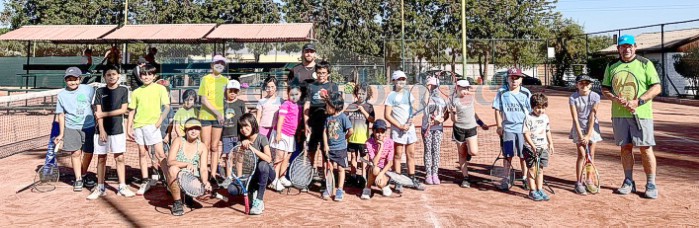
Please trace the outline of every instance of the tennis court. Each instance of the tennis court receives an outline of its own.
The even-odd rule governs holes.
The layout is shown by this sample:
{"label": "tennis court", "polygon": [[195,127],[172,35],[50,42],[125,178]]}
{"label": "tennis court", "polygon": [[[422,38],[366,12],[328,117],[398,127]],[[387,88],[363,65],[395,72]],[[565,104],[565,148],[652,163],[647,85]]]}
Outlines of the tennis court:
{"label": "tennis court", "polygon": [[[61,178],[56,190],[46,193],[25,192],[14,194],[17,190],[31,183],[38,167],[44,163],[47,136],[52,115],[38,112],[0,112],[0,129],[35,136],[21,141],[32,140],[32,148],[18,148],[23,152],[0,159],[0,198],[1,224],[16,226],[168,226],[172,225],[219,226],[430,226],[438,227],[471,226],[648,226],[659,225],[696,226],[699,216],[699,199],[694,197],[699,190],[699,154],[693,147],[699,146],[699,133],[696,126],[699,121],[699,108],[666,103],[654,103],[658,169],[657,180],[661,196],[656,200],[642,199],[645,180],[639,156],[635,157],[634,177],[640,193],[623,196],[612,194],[623,178],[617,147],[612,144],[610,102],[603,99],[599,115],[604,141],[598,145],[596,163],[601,173],[603,190],[597,195],[580,196],[573,193],[575,152],[574,147],[568,137],[571,121],[568,105],[569,92],[546,90],[549,100],[549,107],[546,112],[551,120],[556,151],[545,174],[556,193],[549,202],[534,202],[526,198],[527,191],[517,185],[508,193],[501,192],[484,180],[473,185],[470,189],[461,189],[452,181],[461,177],[456,170],[456,149],[450,141],[451,128],[447,128],[442,146],[441,186],[428,186],[425,192],[407,190],[399,197],[382,197],[376,190],[373,198],[368,201],[359,200],[360,189],[347,188],[345,200],[339,203],[320,199],[319,187],[312,188],[309,194],[280,194],[269,190],[265,196],[266,212],[260,216],[244,216],[240,198],[232,198],[231,204],[214,199],[201,201],[203,208],[190,211],[183,217],[170,216],[171,199],[162,186],[156,187],[141,197],[125,198],[114,194],[115,181],[107,181],[108,195],[96,201],[85,200],[90,191],[74,193],[70,184],[72,177],[67,156],[59,158],[62,173],[70,175]],[[477,179],[488,179],[487,170],[499,152],[497,135],[494,130],[479,132],[480,156],[474,158]],[[137,171],[135,143],[129,142],[127,158],[127,171],[132,175]],[[478,104],[476,110],[487,124],[492,124],[494,119],[490,105]],[[486,87],[477,87],[484,103],[492,100],[494,92]],[[422,141],[417,144],[418,173],[422,170]],[[383,116],[382,100],[371,99],[379,116]],[[3,139],[0,148],[18,147]],[[95,158],[89,170],[94,173],[96,163]],[[109,157],[107,165],[113,167],[114,161]],[[136,190],[136,183],[131,183],[132,189]]]}

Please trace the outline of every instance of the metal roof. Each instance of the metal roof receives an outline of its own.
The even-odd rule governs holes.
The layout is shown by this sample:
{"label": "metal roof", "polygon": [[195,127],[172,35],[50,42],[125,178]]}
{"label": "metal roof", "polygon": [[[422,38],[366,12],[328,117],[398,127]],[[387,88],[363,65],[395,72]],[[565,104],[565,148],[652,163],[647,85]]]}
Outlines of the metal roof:
{"label": "metal roof", "polygon": [[147,24],[145,25],[127,25],[120,28],[102,38],[103,39],[108,41],[123,42],[135,42],[158,43],[181,42],[201,42],[216,26],[216,24]]}
{"label": "metal roof", "polygon": [[224,24],[220,25],[206,37],[209,40],[231,40],[237,42],[298,42],[314,40],[313,25],[312,23],[292,23],[288,24]]}
{"label": "metal roof", "polygon": [[79,41],[84,42],[90,42],[98,40],[105,35],[115,30],[118,27],[115,25],[30,25],[26,26],[23,26],[0,36],[0,40],[5,41],[41,41],[64,42],[75,42]]}
{"label": "metal roof", "polygon": [[[691,29],[687,29],[671,31],[666,31],[664,34],[664,46],[666,52],[683,52],[692,47],[696,47],[699,39],[699,28],[695,28]],[[655,32],[653,33],[646,33],[640,34],[634,37],[636,42],[638,53],[648,53],[661,52],[661,32]],[[615,44],[599,51],[599,53],[606,54],[618,54],[617,45]]]}

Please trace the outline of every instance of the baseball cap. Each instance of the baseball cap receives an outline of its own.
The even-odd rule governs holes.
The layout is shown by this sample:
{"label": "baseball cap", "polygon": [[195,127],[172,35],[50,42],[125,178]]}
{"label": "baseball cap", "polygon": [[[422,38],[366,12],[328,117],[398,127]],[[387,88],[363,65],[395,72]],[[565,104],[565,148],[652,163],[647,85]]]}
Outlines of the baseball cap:
{"label": "baseball cap", "polygon": [[387,129],[387,125],[385,121],[380,119],[376,120],[373,124],[373,129],[376,130],[381,129],[385,130]]}
{"label": "baseball cap", "polygon": [[212,62],[224,61],[222,62],[227,63],[227,59],[221,55],[216,55],[213,57],[213,61]]}
{"label": "baseball cap", "polygon": [[241,86],[240,83],[236,80],[230,80],[227,85],[226,88],[227,89],[236,89],[240,90]]}
{"label": "baseball cap", "polygon": [[634,45],[636,44],[635,39],[632,35],[630,35],[626,34],[621,36],[618,38],[618,46],[625,45],[625,44]]}
{"label": "baseball cap", "polygon": [[185,123],[185,129],[187,129],[195,127],[201,128],[202,126],[200,121],[195,118],[189,118]]}
{"label": "baseball cap", "polygon": [[406,74],[402,71],[398,70],[392,73],[392,80],[396,80],[402,78],[407,78]]}
{"label": "baseball cap", "polygon": [[506,75],[511,76],[518,76],[522,77],[524,76],[521,70],[521,69],[514,67],[509,69],[508,70],[508,74]]}
{"label": "baseball cap", "polygon": [[304,52],[306,50],[311,50],[316,51],[316,48],[314,44],[312,43],[308,43],[304,45],[303,48]]}
{"label": "baseball cap", "polygon": [[427,80],[427,85],[432,85],[439,86],[439,80],[437,78],[433,77],[429,77]]}
{"label": "baseball cap", "polygon": [[64,78],[71,76],[78,77],[80,77],[82,75],[82,71],[77,67],[69,67],[65,72]]}
{"label": "baseball cap", "polygon": [[143,57],[139,57],[138,60],[139,65],[140,64],[147,63],[146,59]]}
{"label": "baseball cap", "polygon": [[469,84],[468,80],[462,79],[457,81],[457,85],[460,87],[468,87],[470,86],[470,82]]}
{"label": "baseball cap", "polygon": [[592,78],[587,75],[580,75],[576,77],[576,82],[585,81],[587,81],[592,82]]}

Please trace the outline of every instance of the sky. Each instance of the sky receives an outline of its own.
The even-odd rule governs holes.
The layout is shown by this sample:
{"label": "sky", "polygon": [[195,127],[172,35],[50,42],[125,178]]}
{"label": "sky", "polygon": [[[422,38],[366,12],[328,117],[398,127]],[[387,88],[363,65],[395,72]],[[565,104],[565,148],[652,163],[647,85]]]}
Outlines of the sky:
{"label": "sky", "polygon": [[[699,19],[699,1],[695,0],[584,0],[559,0],[556,10],[562,13],[564,17],[573,19],[583,26],[587,33],[616,29],[625,28],[679,21]],[[695,27],[699,27],[699,21],[680,25],[669,25],[664,29],[671,30]],[[636,34],[644,32],[660,31],[659,27],[643,29],[621,32],[624,33]]]}

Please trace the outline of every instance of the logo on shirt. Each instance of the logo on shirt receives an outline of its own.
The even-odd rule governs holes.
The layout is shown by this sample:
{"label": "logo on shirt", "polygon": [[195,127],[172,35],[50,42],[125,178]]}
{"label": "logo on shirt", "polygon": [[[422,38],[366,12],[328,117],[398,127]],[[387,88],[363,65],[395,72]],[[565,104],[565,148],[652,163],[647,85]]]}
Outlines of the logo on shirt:
{"label": "logo on shirt", "polygon": [[633,100],[637,99],[638,94],[639,84],[636,76],[632,73],[628,71],[621,71],[614,74],[612,78],[612,87],[614,94],[623,98],[627,100]]}
{"label": "logo on shirt", "polygon": [[339,133],[337,133],[341,131],[340,123],[336,120],[329,120],[328,123],[328,136],[334,140],[338,140],[339,138]]}

